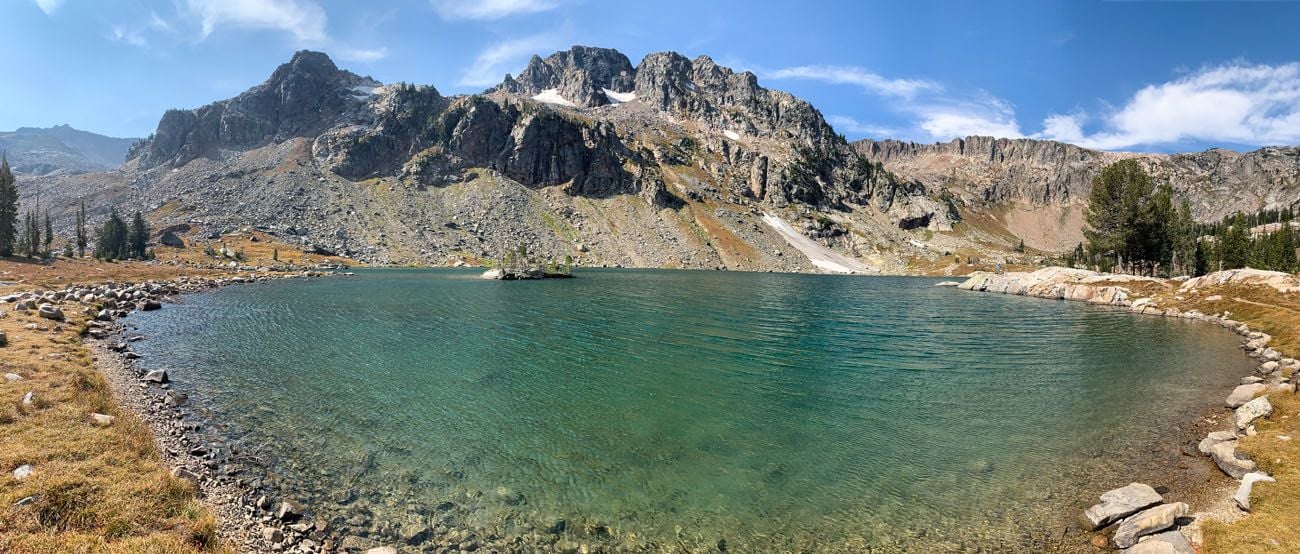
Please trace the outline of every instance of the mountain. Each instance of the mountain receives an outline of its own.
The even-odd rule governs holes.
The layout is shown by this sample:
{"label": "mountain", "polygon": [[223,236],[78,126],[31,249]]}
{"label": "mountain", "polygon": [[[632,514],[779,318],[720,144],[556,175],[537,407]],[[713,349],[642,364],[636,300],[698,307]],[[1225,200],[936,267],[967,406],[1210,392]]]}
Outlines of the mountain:
{"label": "mountain", "polygon": [[821,267],[902,271],[907,265],[910,229],[944,230],[953,224],[953,206],[928,195],[923,184],[903,181],[867,160],[830,127],[816,108],[790,94],[761,87],[753,73],[732,71],[703,56],[691,60],[672,52],[650,54],[636,66],[616,50],[578,46],[531,62],[522,73],[479,95],[446,96],[428,85],[384,84],[339,68],[324,53],[301,51],[263,82],[236,97],[191,110],[168,110],[152,137],[136,144],[122,168],[98,174],[39,179],[23,190],[44,190],[45,205],[65,214],[85,198],[95,217],[112,205],[146,211],[157,225],[184,223],[218,232],[251,226],[288,236],[310,249],[340,252],[373,263],[435,263],[492,258],[521,243],[538,255],[593,265],[805,270]]}
{"label": "mountain", "polygon": [[14,172],[36,175],[46,175],[54,173],[82,173],[108,170],[122,165],[130,147],[138,139],[109,137],[75,129],[65,124],[48,128],[35,128],[23,127],[11,132],[0,131],[0,151],[6,154]]}
{"label": "mountain", "polygon": [[[1004,222],[1012,227],[1044,226],[1056,228],[1055,240],[1041,239],[1038,244],[1057,251],[1081,238],[1082,211],[1091,189],[1091,181],[1107,164],[1133,157],[1159,181],[1170,183],[1178,198],[1190,201],[1195,218],[1208,222],[1233,213],[1300,205],[1300,147],[1268,147],[1244,153],[1218,149],[1178,154],[1153,154],[1102,152],[1060,142],[1030,139],[998,139],[973,136],[944,143],[922,144],[892,140],[862,140],[853,144],[862,155],[904,178],[919,181],[932,191],[949,191],[969,207],[1019,207],[1003,215]],[[1040,218],[1033,221],[1020,221],[1045,212],[1066,213],[1064,229]]]}

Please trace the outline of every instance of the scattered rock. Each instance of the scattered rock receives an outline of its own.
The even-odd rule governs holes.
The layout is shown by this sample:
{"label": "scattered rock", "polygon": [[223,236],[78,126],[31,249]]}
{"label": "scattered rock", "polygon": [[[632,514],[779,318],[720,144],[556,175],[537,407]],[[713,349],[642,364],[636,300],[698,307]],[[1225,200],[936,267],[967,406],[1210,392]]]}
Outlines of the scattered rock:
{"label": "scattered rock", "polygon": [[13,470],[12,474],[15,480],[23,480],[30,476],[34,470],[33,466],[29,464],[24,464]]}
{"label": "scattered rock", "polygon": [[1184,503],[1178,502],[1154,507],[1138,513],[1124,520],[1120,525],[1113,538],[1115,545],[1120,548],[1128,548],[1136,544],[1139,537],[1155,533],[1172,527],[1178,517],[1186,516],[1189,507]]}
{"label": "scattered rock", "polygon": [[1163,497],[1151,487],[1141,483],[1132,483],[1126,486],[1108,491],[1100,495],[1101,502],[1087,509],[1083,515],[1093,529],[1099,529],[1106,526],[1115,521],[1149,507],[1158,504],[1163,501]]}
{"label": "scattered rock", "polygon": [[1262,377],[1251,375],[1253,376],[1247,376],[1242,378],[1240,382],[1244,385],[1254,384],[1263,382],[1264,379]]}
{"label": "scattered rock", "polygon": [[1123,550],[1123,554],[1196,554],[1195,549],[1183,534],[1176,530],[1171,530],[1142,537],[1136,545]]}
{"label": "scattered rock", "polygon": [[283,520],[295,520],[303,515],[303,507],[296,502],[288,500],[282,502],[276,512],[276,518]]}
{"label": "scattered rock", "polygon": [[60,308],[51,304],[46,303],[39,306],[37,312],[39,317],[52,320],[60,321],[64,320],[64,314]]}
{"label": "scattered rock", "polygon": [[166,383],[168,380],[166,370],[159,369],[157,370],[152,370],[145,374],[142,380],[147,382],[162,383]]}
{"label": "scattered rock", "polygon": [[1273,409],[1271,404],[1266,396],[1261,396],[1244,404],[1237,408],[1234,417],[1234,422],[1238,430],[1243,430],[1257,419],[1270,415]]}
{"label": "scattered rock", "polygon": [[366,551],[366,554],[398,554],[396,547],[386,546],[381,547],[377,547],[371,548]]}
{"label": "scattered rock", "polygon": [[1259,373],[1266,375],[1271,374],[1277,371],[1279,367],[1279,363],[1275,361],[1270,361],[1264,363],[1260,365],[1259,370],[1258,368]]}
{"label": "scattered rock", "polygon": [[163,401],[165,406],[174,407],[184,405],[188,399],[188,395],[185,393],[173,390],[168,390],[164,395]]}
{"label": "scattered rock", "polygon": [[91,423],[97,426],[104,427],[111,426],[114,422],[115,418],[114,416],[98,413],[91,413],[89,416]]}
{"label": "scattered rock", "polygon": [[1210,433],[1207,438],[1202,440],[1198,446],[1200,452],[1211,457],[1218,467],[1227,474],[1235,479],[1240,479],[1246,474],[1256,470],[1257,466],[1255,462],[1244,456],[1237,453],[1236,448],[1237,436],[1229,430]]}
{"label": "scattered rock", "polygon": [[37,500],[37,496],[27,496],[15,502],[14,507],[23,507],[33,503]]}
{"label": "scattered rock", "polygon": [[271,502],[266,495],[262,495],[256,500],[255,505],[256,507],[263,510],[269,510],[271,506]]}
{"label": "scattered rock", "polygon": [[262,538],[268,542],[274,544],[278,544],[284,541],[284,534],[279,528],[273,527],[264,527],[262,530]]}
{"label": "scattered rock", "polygon": [[22,381],[23,377],[17,374],[11,373],[5,373],[4,376],[5,381],[10,382]]}
{"label": "scattered rock", "polygon": [[1238,488],[1233,498],[1236,503],[1242,510],[1251,511],[1250,498],[1254,484],[1258,482],[1277,482],[1274,478],[1262,472],[1253,472],[1244,475]]}
{"label": "scattered rock", "polygon": [[22,397],[21,401],[21,405],[25,407],[30,407],[35,404],[36,398],[34,392],[29,391]]}
{"label": "scattered rock", "polygon": [[1226,399],[1226,405],[1230,408],[1237,408],[1251,401],[1257,395],[1266,391],[1268,387],[1263,384],[1256,383],[1254,384],[1244,384],[1236,387]]}

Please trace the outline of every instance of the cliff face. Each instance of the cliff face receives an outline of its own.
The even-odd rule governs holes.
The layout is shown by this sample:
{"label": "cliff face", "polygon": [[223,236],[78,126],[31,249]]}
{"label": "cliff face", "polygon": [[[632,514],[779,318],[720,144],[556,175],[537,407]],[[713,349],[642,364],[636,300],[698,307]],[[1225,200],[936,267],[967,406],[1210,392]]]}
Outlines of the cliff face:
{"label": "cliff face", "polygon": [[1037,204],[1086,203],[1093,178],[1107,165],[1121,159],[1136,158],[1156,179],[1170,183],[1180,197],[1191,201],[1197,218],[1210,221],[1237,211],[1249,212],[1300,203],[1300,147],[1271,147],[1244,153],[1215,149],[1202,152],[1170,155],[1101,152],[1059,142],[1028,139],[997,139],[974,136],[943,143],[922,144],[892,140],[862,140],[853,144],[863,155],[905,178],[918,180],[933,188],[947,188],[961,195],[965,200],[985,203],[1022,202]]}
{"label": "cliff face", "polygon": [[646,266],[794,269],[811,267],[762,217],[770,212],[824,245],[853,256],[872,257],[872,267],[898,266],[916,245],[906,240],[907,229],[950,229],[957,212],[920,182],[901,179],[870,161],[835,133],[813,106],[789,94],[761,87],[753,73],[732,71],[703,56],[691,60],[673,52],[650,54],[635,67],[618,51],[580,46],[533,60],[522,73],[479,95],[444,96],[431,85],[383,84],[338,68],[325,54],[301,51],[263,82],[236,97],[193,109],[167,111],[153,136],[135,145],[126,166],[111,174],[41,184],[53,210],[72,209],[83,196],[98,204],[153,211],[163,224],[183,222],[217,230],[251,226],[287,233],[306,244],[376,262],[431,262],[491,256],[522,242],[536,253],[586,262]]}

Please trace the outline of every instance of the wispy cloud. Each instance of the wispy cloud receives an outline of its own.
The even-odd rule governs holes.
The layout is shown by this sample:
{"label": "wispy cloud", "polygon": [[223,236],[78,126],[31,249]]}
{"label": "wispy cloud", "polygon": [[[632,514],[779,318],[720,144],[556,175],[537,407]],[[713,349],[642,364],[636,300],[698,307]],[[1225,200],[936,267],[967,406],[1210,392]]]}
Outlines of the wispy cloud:
{"label": "wispy cloud", "polygon": [[315,44],[324,43],[328,36],[326,31],[327,17],[324,9],[314,2],[294,0],[186,0],[186,7],[189,13],[198,18],[201,26],[200,39],[206,38],[219,28],[228,26],[235,28],[280,30],[289,33],[301,44]]}
{"label": "wispy cloud", "polygon": [[33,0],[36,5],[47,15],[51,15],[61,7],[65,2],[65,0]]}
{"label": "wispy cloud", "polygon": [[509,73],[521,66],[525,60],[536,54],[545,54],[560,47],[564,42],[564,36],[568,33],[556,32],[535,35],[514,39],[505,40],[492,45],[482,51],[458,81],[458,85],[468,87],[485,87],[497,84]]}
{"label": "wispy cloud", "polygon": [[557,0],[431,0],[432,6],[441,18],[449,20],[496,20],[515,15],[537,13],[552,10],[560,4]]}
{"label": "wispy cloud", "polygon": [[1146,86],[1139,90],[1125,103],[1100,119],[1101,128],[1089,134],[1083,131],[1084,115],[1065,116],[1053,115],[1044,120],[1044,137],[1064,140],[1099,149],[1113,149],[1172,144],[1190,141],[1258,145],[1300,143],[1300,62],[1275,65],[1236,62],[1200,69],[1175,80]]}
{"label": "wispy cloud", "polygon": [[841,115],[828,118],[829,122],[840,131],[858,135],[901,137],[917,139],[945,140],[972,135],[1004,137],[1019,137],[1023,135],[1016,119],[1014,105],[983,90],[963,93],[949,91],[942,83],[930,79],[889,77],[857,66],[806,65],[761,72],[764,77],[777,80],[788,79],[812,80],[830,84],[857,86],[869,95],[889,99],[884,104],[908,121],[906,128],[876,125]]}
{"label": "wispy cloud", "polygon": [[942,86],[932,81],[917,79],[901,79],[887,78],[859,67],[847,66],[807,65],[774,70],[766,73],[765,77],[773,79],[797,79],[812,80],[836,84],[847,84],[859,86],[875,94],[910,98],[923,91],[941,91]]}
{"label": "wispy cloud", "polygon": [[380,60],[384,58],[388,55],[388,49],[384,47],[370,49],[341,46],[342,47],[336,47],[332,50],[343,60],[366,63]]}
{"label": "wispy cloud", "polygon": [[892,128],[864,123],[850,116],[838,115],[829,115],[826,119],[833,127],[842,133],[846,132],[866,136],[878,138],[889,138],[899,135],[899,130]]}

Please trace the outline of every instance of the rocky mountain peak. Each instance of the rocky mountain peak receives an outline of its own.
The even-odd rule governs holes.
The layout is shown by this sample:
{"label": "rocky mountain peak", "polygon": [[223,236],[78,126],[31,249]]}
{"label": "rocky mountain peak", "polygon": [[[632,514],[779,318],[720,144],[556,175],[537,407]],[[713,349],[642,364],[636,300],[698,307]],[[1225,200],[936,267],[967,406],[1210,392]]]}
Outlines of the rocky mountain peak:
{"label": "rocky mountain peak", "polygon": [[634,69],[626,56],[614,49],[589,47],[579,45],[553,54],[544,59],[536,55],[532,57],[526,69],[516,77],[507,76],[504,82],[494,89],[531,97],[551,91],[552,95],[581,107],[592,107],[606,105],[620,101],[610,97],[606,90],[616,93],[631,93],[634,87]]}

